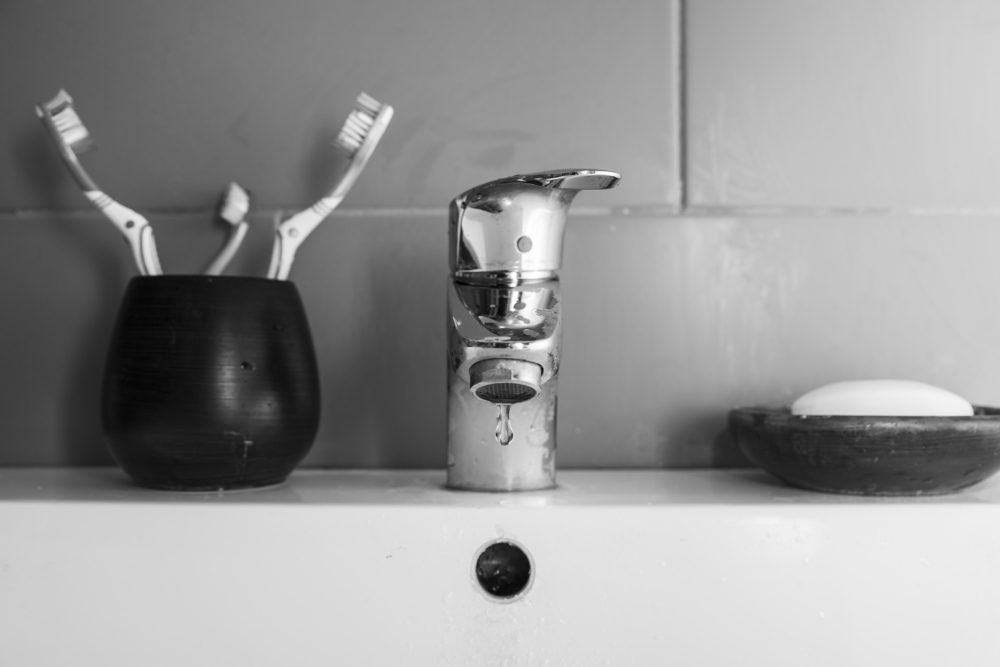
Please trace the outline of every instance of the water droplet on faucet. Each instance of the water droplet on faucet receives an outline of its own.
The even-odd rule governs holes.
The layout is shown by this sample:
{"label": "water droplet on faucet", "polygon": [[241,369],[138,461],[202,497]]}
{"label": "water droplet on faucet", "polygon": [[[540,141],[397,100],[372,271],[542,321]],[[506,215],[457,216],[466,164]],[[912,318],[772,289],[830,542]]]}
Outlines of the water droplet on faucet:
{"label": "water droplet on faucet", "polygon": [[496,440],[500,445],[505,446],[509,444],[512,440],[514,435],[510,424],[510,404],[500,404],[498,407],[498,412],[497,427],[495,432]]}

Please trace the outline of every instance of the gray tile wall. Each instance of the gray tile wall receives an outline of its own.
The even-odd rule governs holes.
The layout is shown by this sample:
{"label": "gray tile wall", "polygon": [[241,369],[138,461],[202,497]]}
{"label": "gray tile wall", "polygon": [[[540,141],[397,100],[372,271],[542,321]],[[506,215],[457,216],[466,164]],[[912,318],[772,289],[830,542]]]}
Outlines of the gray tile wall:
{"label": "gray tile wall", "polygon": [[268,265],[271,215],[312,204],[340,165],[328,145],[362,89],[397,107],[396,120],[346,204],[302,248],[293,274],[310,315],[322,372],[324,408],[321,432],[306,465],[439,467],[444,465],[444,303],[447,201],[470,185],[513,173],[563,166],[609,167],[625,174],[619,190],[580,195],[567,233],[563,291],[566,328],[559,411],[561,466],[697,466],[741,463],[724,433],[726,410],[737,403],[780,403],[828,380],[899,376],[940,384],[980,403],[1000,403],[1000,355],[993,344],[1000,319],[989,296],[996,281],[998,187],[993,183],[1000,146],[1000,96],[987,77],[1000,57],[1000,13],[989,0],[803,2],[719,0],[604,2],[312,1],[264,2],[10,2],[0,8],[0,204],[3,322],[0,326],[0,464],[108,464],[99,431],[97,398],[104,348],[122,290],[135,269],[115,229],[85,206],[33,115],[32,105],[66,87],[99,145],[86,162],[106,190],[151,218],[169,272],[198,272],[225,235],[210,219],[220,187],[236,178],[256,195],[255,225],[232,273],[260,274]]}

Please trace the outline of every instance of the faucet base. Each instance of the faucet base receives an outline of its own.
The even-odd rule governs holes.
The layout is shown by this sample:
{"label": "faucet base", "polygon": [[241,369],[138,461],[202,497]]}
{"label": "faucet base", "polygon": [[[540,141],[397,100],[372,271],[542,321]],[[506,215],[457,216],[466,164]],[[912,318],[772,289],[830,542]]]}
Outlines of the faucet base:
{"label": "faucet base", "polygon": [[499,422],[501,408],[478,398],[462,383],[455,383],[450,389],[449,406],[448,461],[446,487],[457,490],[506,492],[552,489],[556,484],[555,447],[556,381],[545,383],[533,399],[509,406],[509,427],[513,434],[507,445],[500,445],[491,425]]}

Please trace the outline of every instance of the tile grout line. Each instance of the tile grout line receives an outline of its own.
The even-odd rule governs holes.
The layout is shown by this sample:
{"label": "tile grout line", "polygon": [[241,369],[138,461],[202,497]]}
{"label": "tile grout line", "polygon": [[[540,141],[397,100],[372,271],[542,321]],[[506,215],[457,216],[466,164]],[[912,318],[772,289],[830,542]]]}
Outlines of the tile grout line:
{"label": "tile grout line", "polygon": [[687,82],[687,33],[685,4],[686,0],[677,0],[675,6],[675,30],[676,84],[674,113],[675,117],[674,129],[677,148],[676,148],[678,200],[679,212],[683,215],[689,210],[688,180],[687,175],[688,171],[687,104],[688,93]]}
{"label": "tile grout line", "polygon": [[[682,209],[675,205],[622,205],[618,206],[575,206],[572,210],[572,218],[594,218],[598,217],[687,219],[732,218],[756,219],[773,218],[840,218],[863,217],[873,218],[1000,217],[1000,207],[968,208],[892,207],[864,206],[814,206],[792,205],[727,206],[689,205]],[[431,207],[425,208],[385,207],[372,208],[338,209],[331,214],[331,219],[381,218],[392,219],[406,218],[447,220],[448,209]],[[32,209],[0,209],[0,221],[35,220],[54,217],[69,218],[100,218],[101,214],[93,208],[65,209]],[[215,208],[167,209],[143,209],[144,216],[154,218],[213,217]],[[270,207],[257,210],[252,217],[256,219],[273,217],[278,212],[288,215],[299,209],[292,207]]]}

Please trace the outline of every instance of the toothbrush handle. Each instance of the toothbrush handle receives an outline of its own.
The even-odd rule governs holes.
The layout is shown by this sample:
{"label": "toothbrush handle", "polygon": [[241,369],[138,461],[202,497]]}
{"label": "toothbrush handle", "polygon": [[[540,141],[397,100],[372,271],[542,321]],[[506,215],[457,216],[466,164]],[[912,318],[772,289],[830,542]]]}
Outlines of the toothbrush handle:
{"label": "toothbrush handle", "polygon": [[139,213],[119,203],[100,190],[88,190],[83,193],[119,230],[125,238],[132,250],[137,267],[142,275],[160,275],[162,272],[152,228],[147,220]]}
{"label": "toothbrush handle", "polygon": [[248,231],[248,223],[244,221],[233,226],[226,242],[224,246],[205,270],[205,275],[221,275],[225,270],[235,255],[243,241]]}
{"label": "toothbrush handle", "polygon": [[[279,279],[278,276],[281,271],[283,248],[283,239],[281,231],[281,218],[282,214],[280,210],[274,214],[274,224],[275,236],[272,248],[272,253],[270,262],[266,277],[270,279]],[[291,260],[289,257],[285,264],[290,264]]]}
{"label": "toothbrush handle", "polygon": [[140,241],[142,261],[147,271],[144,275],[162,275],[163,271],[160,263],[158,251],[152,226],[148,224],[142,228],[140,235]]}
{"label": "toothbrush handle", "polygon": [[46,129],[52,137],[66,166],[84,194],[124,235],[132,250],[136,264],[142,275],[158,275],[162,273],[155,241],[151,227],[146,219],[138,213],[122,205],[100,190],[79,161],[75,152],[67,143],[57,126],[50,111],[36,105],[36,114],[41,118]]}
{"label": "toothbrush handle", "polygon": [[288,278],[297,249],[301,244],[319,225],[340,202],[344,197],[337,198],[328,197],[321,200],[308,209],[299,212],[283,222],[278,223],[280,213],[276,218],[276,232],[271,261],[267,277],[273,279],[284,280]]}
{"label": "toothbrush handle", "polygon": [[298,213],[277,225],[275,242],[272,251],[272,257],[267,276],[272,279],[284,280],[288,278],[297,248],[334,209],[341,203],[358,179],[372,153],[377,142],[392,116],[392,108],[387,106],[388,110],[381,115],[376,130],[375,141],[368,141],[360,153],[356,153],[332,191],[309,208]]}

